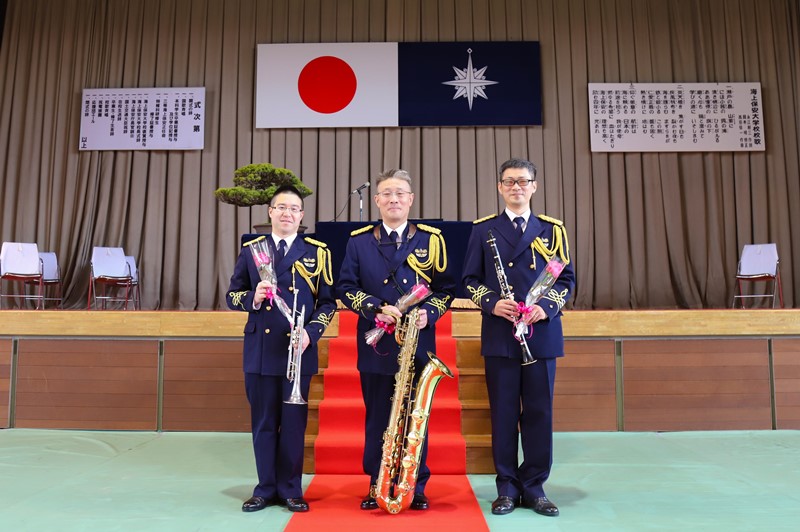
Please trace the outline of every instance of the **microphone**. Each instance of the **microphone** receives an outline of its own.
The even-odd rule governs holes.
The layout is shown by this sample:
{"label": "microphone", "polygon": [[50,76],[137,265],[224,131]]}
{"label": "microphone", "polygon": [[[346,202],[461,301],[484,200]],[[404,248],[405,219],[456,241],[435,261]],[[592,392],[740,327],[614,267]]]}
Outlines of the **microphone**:
{"label": "microphone", "polygon": [[370,184],[369,182],[365,182],[365,183],[361,185],[357,188],[352,191],[351,194],[354,194],[359,192],[367,188],[369,188]]}

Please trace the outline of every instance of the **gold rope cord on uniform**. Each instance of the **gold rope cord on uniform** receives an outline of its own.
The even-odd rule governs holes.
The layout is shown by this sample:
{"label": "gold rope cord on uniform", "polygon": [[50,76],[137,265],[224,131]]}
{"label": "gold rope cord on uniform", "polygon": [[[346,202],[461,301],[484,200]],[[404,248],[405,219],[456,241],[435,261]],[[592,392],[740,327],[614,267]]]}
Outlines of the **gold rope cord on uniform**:
{"label": "gold rope cord on uniform", "polygon": [[451,296],[447,295],[440,299],[436,297],[432,297],[425,303],[434,307],[438,312],[440,317],[447,311],[448,307],[447,303]]}
{"label": "gold rope cord on uniform", "polygon": [[321,313],[319,314],[318,318],[310,321],[309,323],[318,323],[323,326],[323,330],[328,327],[337,309],[333,309],[329,314]]}
{"label": "gold rope cord on uniform", "polygon": [[489,288],[483,284],[479,284],[477,289],[470,286],[466,287],[468,291],[472,294],[471,298],[474,303],[480,307],[481,305],[481,299],[486,295],[494,292]]}
{"label": "gold rope cord on uniform", "polygon": [[560,292],[554,289],[550,289],[550,290],[545,297],[553,301],[558,304],[559,309],[563,308],[566,303],[566,298],[568,291],[566,287]]}
{"label": "gold rope cord on uniform", "polygon": [[327,285],[333,285],[332,270],[332,263],[330,250],[326,248],[318,247],[317,252],[316,268],[312,271],[308,270],[301,261],[295,263],[293,267],[296,267],[298,272],[306,281],[315,296],[318,294],[318,284],[314,283],[312,278],[321,275]]}
{"label": "gold rope cord on uniform", "polygon": [[350,300],[352,305],[352,309],[357,312],[361,311],[363,303],[369,298],[369,295],[361,291],[357,291],[356,294],[346,293],[345,292],[345,296]]}
{"label": "gold rope cord on uniform", "polygon": [[446,245],[443,237],[439,234],[432,234],[429,242],[428,259],[424,262],[420,262],[413,253],[408,256],[407,262],[412,269],[430,283],[432,278],[424,272],[425,270],[432,269],[438,272],[444,272],[447,266],[447,258]]}
{"label": "gold rope cord on uniform", "polygon": [[231,298],[231,302],[233,306],[241,306],[243,310],[245,310],[242,300],[249,291],[235,291],[233,292],[229,292],[229,297]]}
{"label": "gold rope cord on uniform", "polygon": [[558,225],[553,225],[552,245],[549,249],[544,243],[540,237],[537,237],[531,245],[532,261],[534,269],[536,269],[536,250],[544,257],[546,261],[550,261],[557,253],[565,265],[569,264],[569,247],[566,233],[562,227]]}

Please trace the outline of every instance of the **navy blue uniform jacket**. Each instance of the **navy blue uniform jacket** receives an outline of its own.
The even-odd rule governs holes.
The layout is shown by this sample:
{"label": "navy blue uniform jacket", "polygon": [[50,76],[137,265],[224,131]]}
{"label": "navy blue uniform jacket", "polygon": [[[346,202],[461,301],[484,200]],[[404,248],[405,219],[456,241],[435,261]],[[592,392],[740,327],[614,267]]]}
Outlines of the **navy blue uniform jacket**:
{"label": "navy blue uniform jacket", "polygon": [[500,298],[500,287],[487,231],[493,232],[509,284],[517,302],[524,301],[528,291],[546,265],[549,258],[558,255],[566,264],[555,284],[538,302],[549,318],[532,324],[534,333],[526,339],[534,359],[560,357],[564,355],[564,342],[560,317],[562,308],[574,291],[575,277],[573,266],[569,261],[569,250],[566,232],[561,222],[543,215],[538,217],[530,216],[524,233],[521,238],[517,235],[513,224],[504,212],[475,222],[468,244],[463,272],[463,282],[471,298],[482,309],[481,346],[481,355],[486,356],[522,358],[521,346],[513,335],[513,325],[508,320],[493,315],[492,310]]}
{"label": "navy blue uniform jacket", "polygon": [[394,375],[398,370],[397,356],[400,349],[392,334],[384,334],[375,349],[365,343],[364,333],[375,327],[375,315],[384,304],[392,305],[417,282],[427,282],[433,293],[419,306],[427,311],[428,325],[420,331],[415,366],[420,369],[428,362],[427,351],[435,352],[435,323],[451,306],[455,292],[455,281],[448,272],[445,242],[438,229],[421,224],[409,224],[399,249],[387,241],[382,225],[368,226],[352,233],[347,245],[346,253],[337,282],[337,294],[344,304],[359,315],[357,327],[358,370],[363,373]]}
{"label": "navy blue uniform jacket", "polygon": [[[336,304],[332,286],[330,252],[322,242],[298,236],[276,269],[279,292],[291,310],[295,293],[292,289],[293,281],[298,292],[297,313],[305,305],[304,327],[310,338],[309,345],[302,355],[301,375],[315,375],[318,370],[317,343],[334,315]],[[250,313],[244,329],[243,372],[265,375],[286,375],[290,329],[289,322],[278,309],[276,305],[271,305],[268,299],[263,302],[259,310],[253,310],[254,289],[261,280],[248,246],[243,246],[238,257],[226,296],[227,304],[230,309]],[[271,236],[267,236],[269,245],[273,246]]]}

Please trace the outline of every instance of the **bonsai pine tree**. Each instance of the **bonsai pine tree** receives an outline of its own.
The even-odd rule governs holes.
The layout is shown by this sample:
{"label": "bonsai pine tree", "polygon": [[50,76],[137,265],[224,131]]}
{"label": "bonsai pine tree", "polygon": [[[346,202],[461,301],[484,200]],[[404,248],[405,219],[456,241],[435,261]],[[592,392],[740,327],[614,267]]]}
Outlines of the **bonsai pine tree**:
{"label": "bonsai pine tree", "polygon": [[222,202],[243,207],[268,204],[278,188],[285,185],[291,185],[295,187],[303,198],[312,194],[312,190],[305,185],[292,171],[285,168],[276,167],[268,163],[258,163],[243,166],[235,170],[233,180],[235,187],[220,188],[215,191],[215,197]]}

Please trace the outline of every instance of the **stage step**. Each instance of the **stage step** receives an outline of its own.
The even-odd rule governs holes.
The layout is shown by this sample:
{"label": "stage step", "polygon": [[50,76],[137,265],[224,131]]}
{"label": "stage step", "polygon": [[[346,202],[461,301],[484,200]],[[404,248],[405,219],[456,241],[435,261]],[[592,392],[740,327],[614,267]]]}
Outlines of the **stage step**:
{"label": "stage step", "polygon": [[[461,408],[461,429],[466,442],[467,474],[492,474],[494,471],[491,454],[491,426],[488,399],[464,399],[460,400]],[[309,404],[309,413],[305,444],[304,473],[311,474],[315,472],[314,445],[319,430],[319,407],[320,399],[315,399],[313,394]],[[438,406],[435,399],[433,416],[442,415],[446,405],[447,400],[440,400]],[[352,452],[344,449],[343,452]]]}
{"label": "stage step", "polygon": [[[491,434],[478,434],[476,435],[465,435],[466,445],[466,474],[494,474],[495,471],[492,458],[491,447]],[[303,472],[307,474],[313,474],[315,470],[314,446],[316,438],[316,434],[307,434],[305,438],[304,466]]]}
{"label": "stage step", "polygon": [[[484,375],[483,360],[480,354],[480,341],[477,337],[476,338],[456,339],[456,354],[458,377],[458,394],[461,410],[460,417],[461,431],[466,443],[466,468],[468,474],[493,474],[494,470],[491,454],[491,428],[490,415]],[[305,441],[304,473],[315,473],[315,443],[319,429],[320,414],[319,405],[324,396],[324,372],[330,372],[329,377],[348,379],[347,388],[360,386],[357,372],[348,370],[346,375],[344,368],[328,368],[329,345],[331,336],[326,332],[326,337],[321,340],[319,346],[319,373],[312,378],[310,393],[308,422]],[[448,401],[434,399],[433,420],[451,409]],[[348,325],[343,332],[337,329],[336,333],[345,333],[337,341],[352,342],[355,347],[355,337],[346,338]],[[361,449],[351,449],[349,444],[340,451],[343,453],[361,453]],[[360,404],[353,404],[353,409],[360,410],[364,407]]]}

